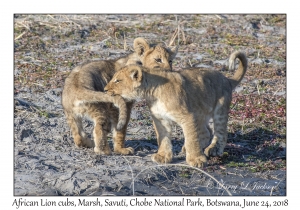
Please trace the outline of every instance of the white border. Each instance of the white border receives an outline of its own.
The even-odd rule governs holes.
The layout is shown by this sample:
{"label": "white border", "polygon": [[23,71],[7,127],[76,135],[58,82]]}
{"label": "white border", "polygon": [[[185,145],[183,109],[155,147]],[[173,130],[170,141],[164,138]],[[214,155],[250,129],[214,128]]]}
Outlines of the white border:
{"label": "white border", "polygon": [[[13,197],[13,90],[13,13],[79,13],[83,14],[90,13],[100,13],[109,14],[119,13],[123,14],[134,13],[168,13],[172,14],[177,13],[192,13],[196,14],[203,13],[236,13],[240,14],[249,13],[282,13],[287,14],[287,67],[289,70],[287,72],[287,132],[287,172],[288,176],[287,181],[287,196],[271,198],[267,197],[247,197],[247,199],[260,200],[270,200],[268,201],[289,199],[289,208],[296,207],[299,193],[296,191],[299,186],[297,178],[299,172],[298,159],[296,155],[299,144],[297,137],[298,120],[299,112],[298,97],[300,96],[296,84],[299,83],[299,74],[300,70],[297,66],[299,58],[297,50],[299,46],[299,15],[297,3],[268,0],[236,1],[238,0],[224,1],[220,0],[208,1],[185,0],[183,1],[163,1],[159,0],[143,1],[128,1],[124,0],[102,1],[54,1],[36,1],[28,0],[24,1],[17,0],[8,2],[1,6],[1,29],[0,33],[1,51],[1,61],[3,64],[1,70],[1,78],[0,87],[2,103],[1,104],[1,113],[0,130],[5,134],[1,136],[2,149],[1,154],[1,200],[0,206],[5,207],[2,209],[17,209],[12,206],[13,199],[19,197]],[[216,197],[220,200],[227,200],[236,199],[241,200],[245,197]],[[52,197],[49,200],[61,200],[66,198]],[[147,201],[155,198],[147,197]],[[78,196],[71,198],[77,200]],[[30,201],[30,196],[25,198]],[[79,206],[75,209],[82,209]],[[40,199],[36,197],[34,200]],[[178,209],[179,207],[171,207]],[[121,199],[124,197],[117,197]]]}

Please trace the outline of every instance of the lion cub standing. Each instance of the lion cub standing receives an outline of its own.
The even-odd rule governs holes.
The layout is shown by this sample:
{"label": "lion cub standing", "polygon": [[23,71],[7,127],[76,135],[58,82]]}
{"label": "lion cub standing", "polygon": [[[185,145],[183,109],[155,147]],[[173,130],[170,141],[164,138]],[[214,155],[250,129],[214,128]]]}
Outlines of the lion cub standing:
{"label": "lion cub standing", "polygon": [[[203,153],[209,154],[211,149],[217,149],[218,154],[223,152],[227,139],[227,129],[228,113],[232,96],[232,91],[242,79],[247,69],[247,60],[245,54],[241,52],[235,52],[229,57],[230,69],[234,68],[234,61],[237,57],[241,61],[238,69],[232,78],[227,78],[218,71],[212,70],[202,70],[193,68],[179,72],[173,72],[153,70],[134,65],[128,66],[117,72],[105,88],[110,96],[120,95],[126,99],[131,100],[138,98],[145,98],[150,109],[152,117],[155,123],[158,144],[159,148],[157,153],[152,156],[152,160],[159,163],[168,163],[172,161],[171,126],[173,121],[182,127],[185,138],[186,161],[190,166],[201,167],[207,162],[206,157]],[[212,116],[214,123],[214,136],[210,144],[210,133],[207,127],[208,121]]]}
{"label": "lion cub standing", "polygon": [[[113,77],[114,73],[126,65],[142,63],[145,66],[151,68],[162,68],[171,69],[171,63],[177,52],[177,47],[170,49],[166,48],[161,45],[149,45],[145,39],[137,37],[134,41],[134,46],[135,52],[127,56],[112,60],[95,61],[83,64],[73,69],[69,76],[66,78],[62,96],[62,103],[66,117],[72,133],[76,146],[81,147],[94,147],[94,151],[99,154],[104,154],[109,155],[111,152],[107,140],[107,134],[113,129],[114,152],[121,154],[133,154],[133,148],[125,148],[124,144],[127,124],[130,118],[130,113],[133,102],[126,103],[122,97],[112,97],[103,93],[104,88],[108,81]],[[83,129],[82,119],[85,116],[89,117],[94,123],[94,130],[93,132],[94,142],[88,139]],[[113,107],[114,104],[117,108]]]}

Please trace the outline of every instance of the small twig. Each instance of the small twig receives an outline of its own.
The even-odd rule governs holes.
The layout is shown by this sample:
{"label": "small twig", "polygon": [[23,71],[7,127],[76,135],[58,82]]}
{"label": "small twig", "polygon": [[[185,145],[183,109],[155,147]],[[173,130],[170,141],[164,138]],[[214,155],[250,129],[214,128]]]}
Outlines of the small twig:
{"label": "small twig", "polygon": [[17,40],[20,39],[25,33],[26,35],[26,31],[25,31],[22,33],[13,40]]}
{"label": "small twig", "polygon": [[216,17],[220,19],[225,19],[223,17],[219,15],[215,15]]}
{"label": "small twig", "polygon": [[257,87],[258,95],[260,95],[259,86],[258,82],[257,84]]}
{"label": "small twig", "polygon": [[103,194],[100,196],[115,196],[115,194],[111,194],[107,193],[108,194]]}
{"label": "small twig", "polygon": [[279,182],[275,187],[273,186],[270,193],[270,197],[272,195],[273,189],[278,187],[282,180],[279,181]]}
{"label": "small twig", "polygon": [[16,24],[18,24],[24,27],[28,30],[30,31],[30,27],[20,22],[16,22]]}
{"label": "small twig", "polygon": [[96,193],[98,191],[95,191],[91,193],[88,195],[90,196]]}
{"label": "small twig", "polygon": [[132,178],[133,194],[134,196],[134,180],[132,167],[131,167],[129,162],[126,158],[125,156],[122,156],[127,162],[131,172]]}
{"label": "small twig", "polygon": [[177,15],[174,17],[176,17],[177,31],[178,31],[177,35],[178,35],[177,45],[179,45],[180,41],[180,35],[179,37],[180,33],[180,27],[178,22]]}
{"label": "small twig", "polygon": [[47,16],[51,18],[56,21],[58,21],[53,17],[51,16],[53,15],[48,14]]}
{"label": "small twig", "polygon": [[44,87],[44,85],[37,83],[33,83],[31,84],[37,85],[43,87]]}
{"label": "small twig", "polygon": [[172,46],[175,40],[178,33],[178,29],[177,28],[173,34],[168,46]]}
{"label": "small twig", "polygon": [[189,58],[189,63],[190,67],[194,67],[193,66],[191,62]]}
{"label": "small twig", "polygon": [[184,193],[180,186],[178,184],[178,186],[181,191],[182,195],[184,195]]}
{"label": "small twig", "polygon": [[273,96],[275,96],[277,92],[281,89],[283,88],[281,86],[280,88],[276,90],[273,94]]}
{"label": "small twig", "polygon": [[271,189],[270,196],[272,196],[272,191],[273,193],[274,185]]}
{"label": "small twig", "polygon": [[127,50],[127,46],[125,34],[124,35],[124,50]]}
{"label": "small twig", "polygon": [[54,24],[52,24],[48,22],[44,22],[40,21],[39,23],[40,25],[44,25],[50,27],[55,28],[59,27],[59,25],[57,26]]}
{"label": "small twig", "polygon": [[235,173],[227,172],[227,174],[236,175],[238,174]]}
{"label": "small twig", "polygon": [[[180,27],[181,34],[182,32],[183,43],[186,44],[187,43],[186,40],[184,32]],[[179,36],[179,35],[178,34],[178,36]],[[179,40],[179,39],[178,38],[178,40]],[[179,46],[179,43],[178,44]]]}

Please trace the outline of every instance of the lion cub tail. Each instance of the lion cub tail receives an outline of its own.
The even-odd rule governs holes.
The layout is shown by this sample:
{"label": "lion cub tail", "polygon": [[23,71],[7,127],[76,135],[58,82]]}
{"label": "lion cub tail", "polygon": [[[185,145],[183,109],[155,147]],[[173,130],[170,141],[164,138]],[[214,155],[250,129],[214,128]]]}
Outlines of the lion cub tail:
{"label": "lion cub tail", "polygon": [[101,102],[112,103],[119,109],[119,115],[117,127],[117,130],[121,130],[124,126],[126,124],[127,116],[127,108],[125,100],[120,96],[116,95],[117,96],[111,96],[102,92],[85,89],[80,91],[82,92],[80,99],[85,103]]}
{"label": "lion cub tail", "polygon": [[244,76],[246,72],[247,68],[247,60],[246,56],[243,52],[239,51],[236,51],[230,55],[229,62],[229,68],[230,70],[234,70],[235,64],[235,60],[237,57],[240,61],[239,66],[237,70],[233,76],[232,78],[229,78],[231,85],[233,89],[240,83]]}

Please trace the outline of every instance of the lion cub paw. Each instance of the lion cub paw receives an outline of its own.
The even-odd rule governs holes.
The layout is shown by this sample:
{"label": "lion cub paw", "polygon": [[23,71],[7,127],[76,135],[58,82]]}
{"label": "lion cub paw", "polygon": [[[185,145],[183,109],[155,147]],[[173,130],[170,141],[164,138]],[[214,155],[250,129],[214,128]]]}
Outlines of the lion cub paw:
{"label": "lion cub paw", "polygon": [[119,148],[114,150],[115,153],[120,154],[127,155],[134,154],[134,149],[132,147],[128,147],[126,148]]}
{"label": "lion cub paw", "polygon": [[155,153],[157,154],[153,154],[151,157],[151,160],[157,163],[166,164],[164,163],[169,163],[171,162],[173,157],[172,153],[168,153],[164,155],[158,154],[160,153]]}
{"label": "lion cub paw", "polygon": [[102,150],[98,147],[94,147],[94,151],[96,154],[103,155],[111,155],[111,151],[109,149],[103,150]]}
{"label": "lion cub paw", "polygon": [[212,156],[217,156],[221,157],[222,156],[224,151],[222,149],[215,147],[207,147],[204,151],[204,153],[207,157]]}
{"label": "lion cub paw", "polygon": [[217,151],[215,147],[207,147],[204,151],[204,153],[207,157],[212,156],[217,156]]}
{"label": "lion cub paw", "polygon": [[94,147],[94,142],[91,140],[87,138],[84,138],[80,136],[78,136],[74,138],[75,146],[78,148],[85,147],[90,148]]}
{"label": "lion cub paw", "polygon": [[202,156],[199,156],[195,158],[191,159],[193,158],[190,158],[186,160],[189,165],[193,167],[202,168],[205,166],[206,166],[207,160],[205,156],[204,155],[200,155]]}

